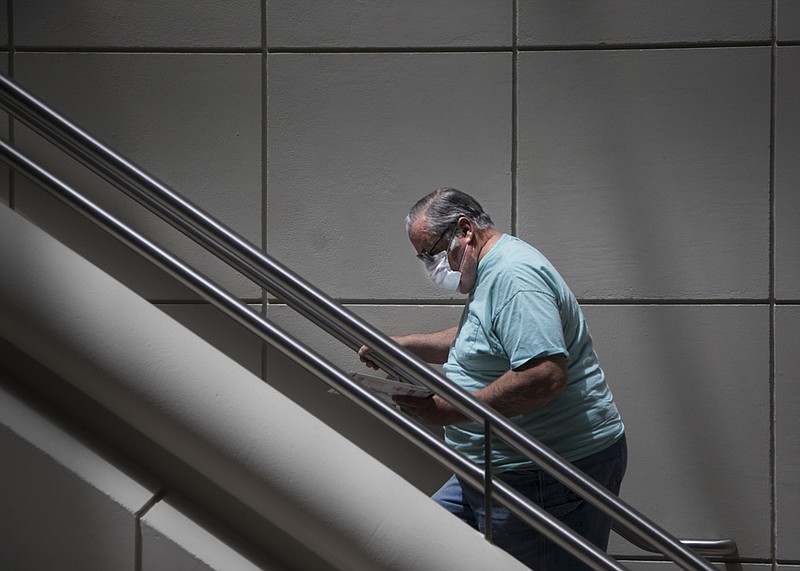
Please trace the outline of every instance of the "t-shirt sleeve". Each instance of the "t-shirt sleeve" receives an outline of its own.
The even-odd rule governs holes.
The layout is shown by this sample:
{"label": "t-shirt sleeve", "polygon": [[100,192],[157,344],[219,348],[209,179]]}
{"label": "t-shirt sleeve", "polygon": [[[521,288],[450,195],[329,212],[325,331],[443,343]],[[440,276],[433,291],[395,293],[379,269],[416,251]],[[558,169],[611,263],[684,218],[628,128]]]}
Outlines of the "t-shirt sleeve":
{"label": "t-shirt sleeve", "polygon": [[493,326],[495,333],[508,357],[512,369],[518,368],[532,359],[551,355],[562,354],[568,357],[559,310],[555,297],[550,293],[528,290],[524,290],[516,293],[499,309],[495,316]]}

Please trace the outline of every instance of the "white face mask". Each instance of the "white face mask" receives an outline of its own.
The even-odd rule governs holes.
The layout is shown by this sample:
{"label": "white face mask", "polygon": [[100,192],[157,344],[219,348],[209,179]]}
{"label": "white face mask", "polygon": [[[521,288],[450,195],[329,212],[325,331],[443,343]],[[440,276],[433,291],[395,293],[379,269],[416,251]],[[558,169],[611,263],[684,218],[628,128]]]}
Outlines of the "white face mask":
{"label": "white face mask", "polygon": [[439,287],[448,291],[458,291],[462,275],[461,270],[466,252],[466,247],[457,271],[451,269],[447,255],[447,250],[441,252],[435,255],[431,261],[426,261],[425,266],[431,280]]}

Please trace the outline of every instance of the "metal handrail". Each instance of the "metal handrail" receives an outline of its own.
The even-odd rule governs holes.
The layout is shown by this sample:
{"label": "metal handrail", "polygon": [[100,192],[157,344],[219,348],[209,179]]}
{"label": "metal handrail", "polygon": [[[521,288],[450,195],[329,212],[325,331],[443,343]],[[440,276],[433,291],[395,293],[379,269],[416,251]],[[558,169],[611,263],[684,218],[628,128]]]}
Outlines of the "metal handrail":
{"label": "metal handrail", "polygon": [[[354,350],[365,344],[372,348],[376,361],[381,367],[399,377],[425,385],[446,398],[467,417],[491,427],[492,432],[520,451],[553,476],[595,505],[615,521],[615,528],[662,553],[686,569],[715,569],[707,561],[662,529],[481,402],[350,312],[212,217],[56,113],[4,76],[0,75],[0,105],[20,120],[243,274]],[[493,481],[485,494],[514,504],[519,500],[502,482]],[[472,485],[486,486],[490,476],[488,464],[481,478],[468,469],[466,476]],[[533,524],[529,513],[522,518],[571,552],[561,541],[549,536],[539,520]],[[280,336],[271,332],[277,344],[281,346]],[[396,423],[399,415],[391,414],[392,422]],[[297,357],[292,347],[286,349]]]}

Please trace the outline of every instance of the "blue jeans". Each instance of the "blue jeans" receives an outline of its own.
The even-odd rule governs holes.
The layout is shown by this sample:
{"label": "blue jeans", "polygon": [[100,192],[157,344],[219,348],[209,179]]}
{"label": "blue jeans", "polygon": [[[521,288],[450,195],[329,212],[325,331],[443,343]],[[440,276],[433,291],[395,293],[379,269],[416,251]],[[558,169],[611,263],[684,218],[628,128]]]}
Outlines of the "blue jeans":
{"label": "blue jeans", "polygon": [[[607,549],[611,526],[611,519],[544,471],[536,470],[502,472],[496,476],[542,507],[555,517],[604,551]],[[546,539],[531,527],[517,518],[505,507],[495,503],[492,508],[492,542],[505,550],[536,571],[586,571],[590,568],[556,545]],[[483,534],[485,530],[484,496],[454,475],[433,497],[436,502]],[[607,448],[588,457],[573,462],[574,466],[614,493],[618,494],[627,463],[627,446],[624,434],[619,440]]]}

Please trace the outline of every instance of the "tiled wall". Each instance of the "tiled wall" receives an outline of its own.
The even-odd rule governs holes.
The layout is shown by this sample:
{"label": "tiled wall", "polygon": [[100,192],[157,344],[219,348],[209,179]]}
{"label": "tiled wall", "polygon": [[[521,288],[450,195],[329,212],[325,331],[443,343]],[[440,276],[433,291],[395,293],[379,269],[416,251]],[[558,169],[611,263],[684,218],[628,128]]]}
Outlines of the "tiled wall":
{"label": "tiled wall", "polygon": [[[800,450],[793,435],[800,433],[800,364],[796,349],[800,340],[800,106],[800,3],[796,0],[681,0],[677,2],[518,0],[315,2],[200,1],[137,5],[122,1],[0,2],[0,41],[7,46],[0,62],[23,86],[210,212],[387,333],[448,327],[457,317],[461,300],[443,295],[426,283],[404,235],[402,218],[413,201],[438,186],[456,186],[477,196],[503,231],[514,233],[540,247],[563,273],[585,306],[598,349],[628,427],[632,458],[623,497],[677,535],[688,537],[735,537],[743,557],[759,565],[800,563]],[[1,197],[241,361],[425,489],[434,489],[444,472],[320,383],[203,304],[197,298],[18,177],[0,188]],[[0,124],[21,147],[131,223],[147,231],[345,369],[358,366],[354,356],[223,266],[66,159],[24,126]],[[636,556],[637,551],[615,540],[614,552]]]}

